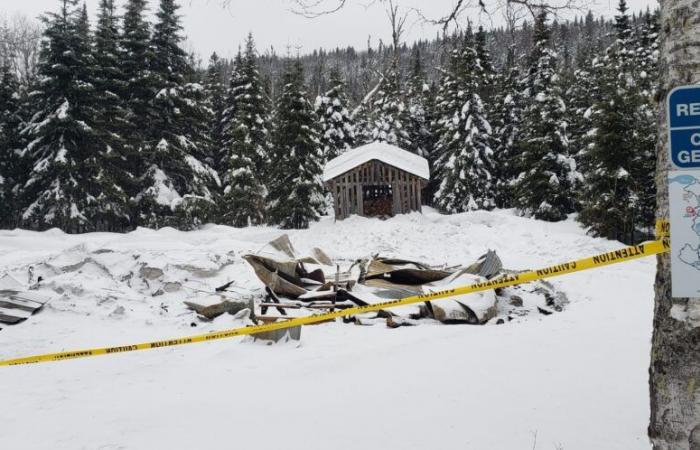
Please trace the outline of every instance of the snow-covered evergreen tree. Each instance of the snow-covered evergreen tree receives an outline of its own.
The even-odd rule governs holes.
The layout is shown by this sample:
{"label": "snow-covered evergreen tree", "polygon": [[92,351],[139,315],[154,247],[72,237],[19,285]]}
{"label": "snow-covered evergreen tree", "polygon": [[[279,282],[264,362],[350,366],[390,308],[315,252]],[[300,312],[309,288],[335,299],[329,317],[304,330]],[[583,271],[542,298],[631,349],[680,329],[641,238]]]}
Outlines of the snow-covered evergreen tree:
{"label": "snow-covered evergreen tree", "polygon": [[478,76],[479,84],[477,92],[482,100],[488,105],[487,110],[491,111],[490,105],[496,92],[495,91],[497,78],[491,55],[489,49],[487,32],[480,25],[476,34],[475,33],[474,49],[476,53],[476,59],[475,70]]}
{"label": "snow-covered evergreen tree", "polygon": [[[643,217],[643,211],[653,212],[654,201],[653,176],[655,157],[654,113],[651,108],[649,94],[640,88],[639,65],[636,53],[637,49],[635,37],[630,23],[625,0],[620,0],[615,28],[617,39],[609,49],[602,63],[601,75],[598,79],[601,95],[592,110],[592,141],[586,152],[588,164],[585,183],[581,198],[582,208],[579,218],[582,223],[590,227],[593,234],[632,243],[637,232],[643,228],[652,226],[653,217]],[[647,129],[641,129],[639,124],[646,124]]]}
{"label": "snow-covered evergreen tree", "polygon": [[19,83],[8,61],[3,61],[0,70],[0,226],[15,227],[17,220],[17,211],[19,207],[17,203],[17,190],[25,178],[20,153],[22,142],[20,136],[20,132],[23,122],[20,113]]}
{"label": "snow-covered evergreen tree", "polygon": [[150,143],[146,159],[147,171],[144,175],[145,186],[139,195],[140,223],[155,227],[167,225],[188,229],[195,227],[212,219],[215,211],[215,198],[219,181],[217,173],[206,163],[210,148],[205,132],[206,111],[204,107],[204,88],[198,84],[185,82],[185,78],[192,72],[187,56],[181,45],[182,40],[180,18],[176,11],[180,8],[174,0],[161,0],[152,39],[151,75],[156,94],[152,102],[153,115],[149,124]]}
{"label": "snow-covered evergreen tree", "polygon": [[567,108],[567,118],[568,122],[567,133],[569,140],[569,152],[577,161],[578,170],[582,173],[586,173],[586,149],[590,143],[591,115],[593,104],[599,100],[600,94],[598,87],[598,79],[600,75],[600,39],[594,34],[594,15],[589,11],[582,26],[582,38],[576,53],[575,69],[562,79],[565,86],[565,92]]}
{"label": "snow-covered evergreen tree", "polygon": [[94,42],[94,61],[95,111],[97,115],[94,119],[99,142],[90,161],[97,173],[102,185],[102,191],[90,208],[89,216],[94,216],[102,229],[115,230],[123,230],[131,225],[131,214],[129,200],[138,190],[137,177],[131,166],[134,156],[130,154],[131,148],[127,144],[126,136],[131,132],[128,111],[122,97],[127,85],[125,75],[121,67],[120,57],[118,20],[114,0],[101,0]]}
{"label": "snow-covered evergreen tree", "polygon": [[452,55],[440,101],[439,110],[442,116],[439,122],[440,132],[437,147],[439,155],[435,165],[435,172],[441,183],[435,195],[435,205],[446,212],[454,213],[482,209],[492,209],[496,206],[495,202],[494,153],[492,149],[492,129],[487,117],[487,113],[478,92],[484,82],[483,78],[484,72],[480,66],[471,31],[468,31],[463,38],[459,50]]}
{"label": "snow-covered evergreen tree", "polygon": [[424,69],[419,48],[417,46],[413,54],[411,74],[408,84],[407,97],[408,114],[409,118],[408,128],[409,140],[412,146],[406,149],[426,158],[429,158],[434,146],[434,138],[431,132],[431,116],[433,93],[427,81],[427,77]]}
{"label": "snow-covered evergreen tree", "polygon": [[[135,151],[145,152],[144,145],[149,140],[149,125],[153,114],[151,103],[155,95],[150,65],[153,56],[150,41],[150,25],[146,19],[147,9],[147,0],[127,0],[123,22],[123,29],[119,46],[122,52],[120,63],[124,76],[125,84],[121,96],[125,102],[128,113],[128,120],[130,125],[126,144]],[[142,169],[141,156],[133,159],[131,163],[133,171]]]}
{"label": "snow-covered evergreen tree", "polygon": [[516,143],[517,151],[519,155],[518,164],[519,175],[514,182],[514,205],[525,214],[542,220],[555,221],[563,220],[574,210],[574,187],[580,180],[575,161],[569,154],[567,134],[566,106],[562,98],[562,90],[556,68],[556,53],[552,50],[550,41],[551,31],[547,23],[547,14],[544,10],[538,14],[533,31],[534,46],[529,58],[529,67],[525,82],[525,105],[520,135]]}
{"label": "snow-covered evergreen tree", "polygon": [[640,201],[639,226],[651,230],[655,223],[656,213],[656,183],[654,182],[656,166],[655,150],[658,140],[657,106],[659,67],[659,20],[658,13],[653,14],[647,11],[639,31],[635,53],[636,83],[639,88],[640,104],[635,113],[638,134],[639,148],[645,149],[636,155],[637,164],[634,165],[632,173],[635,179],[639,180],[638,185]]}
{"label": "snow-covered evergreen tree", "polygon": [[[248,82],[244,59],[240,51],[237,55],[231,76],[223,122],[224,146],[222,150],[222,177],[224,192],[221,206],[223,223],[239,227],[263,223],[264,217],[266,190],[260,177],[260,173],[256,163],[259,154],[265,153],[268,147],[267,139],[268,135],[267,128],[260,128],[264,123],[258,120],[256,109],[259,105],[252,103],[261,99],[249,97],[249,89],[254,86]],[[266,140],[254,141],[261,138]]]}
{"label": "snow-covered evergreen tree", "polygon": [[211,141],[212,159],[206,163],[220,171],[223,172],[221,164],[221,150],[224,145],[224,114],[226,107],[226,90],[224,86],[223,71],[223,62],[215,52],[211,56],[209,62],[204,83],[207,112],[208,132]]}
{"label": "snow-covered evergreen tree", "polygon": [[428,191],[432,201],[444,178],[439,163],[442,157],[448,150],[447,143],[455,133],[457,124],[453,120],[455,112],[459,105],[463,104],[466,88],[466,70],[462,61],[461,55],[463,43],[459,36],[452,36],[449,41],[445,42],[445,53],[441,59],[444,64],[438,69],[441,75],[434,102],[433,113],[431,128],[434,132],[435,145],[428,157],[431,169],[431,179],[428,185]]}
{"label": "snow-covered evergreen tree", "polygon": [[322,95],[316,96],[315,109],[320,125],[320,140],[325,161],[332,159],[356,146],[355,135],[355,125],[348,108],[349,103],[345,90],[345,84],[338,69],[334,67],[329,74],[330,89]]}
{"label": "snow-covered evergreen tree", "polygon": [[222,153],[224,196],[222,208],[224,222],[236,226],[246,226],[250,224],[260,224],[264,221],[265,198],[267,194],[266,184],[270,182],[271,160],[271,138],[268,126],[270,122],[269,101],[259,74],[256,50],[252,35],[249,35],[246,44],[245,56],[238,53],[231,78],[223,118],[224,145]]}
{"label": "snow-covered evergreen tree", "polygon": [[[237,147],[236,153],[241,154],[245,153],[254,163],[255,176],[265,185],[268,181],[269,169],[271,163],[270,150],[271,146],[269,129],[271,111],[270,100],[259,72],[258,58],[253,37],[250,33],[246,41],[245,51],[238,64],[238,80],[232,78],[229,96],[233,96],[226,107],[229,111],[229,116],[225,121],[225,133],[229,134],[227,147],[230,151]],[[238,137],[231,137],[231,132],[236,132]]]}
{"label": "snow-covered evergreen tree", "polygon": [[122,97],[127,88],[126,76],[122,67],[118,21],[114,0],[100,0],[99,10],[94,42],[94,69],[95,89],[98,96],[99,110],[101,114],[100,127],[105,135],[105,139],[113,139],[120,147],[124,142],[124,133],[129,132],[128,111]]}
{"label": "snow-covered evergreen tree", "polygon": [[61,0],[59,13],[50,13],[45,16],[45,38],[42,44],[40,67],[41,83],[34,97],[41,103],[41,111],[35,115],[23,132],[29,142],[24,152],[33,162],[28,182],[24,186],[23,195],[25,206],[22,211],[22,222],[24,226],[41,229],[54,226],[72,232],[107,229],[112,223],[129,220],[124,198],[109,174],[102,167],[104,153],[109,150],[104,146],[104,136],[96,128],[99,124],[98,98],[94,83],[94,62],[86,7],[78,8],[76,0]]}
{"label": "snow-covered evergreen tree", "polygon": [[496,205],[502,208],[509,208],[513,206],[513,200],[512,183],[519,173],[517,161],[519,157],[515,144],[518,138],[522,113],[521,77],[520,72],[515,60],[514,49],[510,48],[503,69],[504,75],[498,78],[492,108],[492,116],[495,137],[494,151],[496,186]]}
{"label": "snow-covered evergreen tree", "polygon": [[370,104],[366,106],[366,110],[361,125],[361,138],[365,143],[377,141],[384,142],[405,149],[414,148],[408,132],[410,119],[405,101],[405,93],[402,88],[400,71],[395,59],[384,75],[378,91],[372,96]]}
{"label": "snow-covered evergreen tree", "polygon": [[270,187],[269,204],[269,216],[271,222],[285,228],[301,229],[308,228],[310,222],[317,220],[324,206],[324,191],[321,178],[323,161],[323,155],[318,136],[317,120],[312,106],[308,100],[304,84],[303,66],[298,59],[288,66],[283,78],[283,89],[276,105],[275,127],[273,140],[275,153]]}

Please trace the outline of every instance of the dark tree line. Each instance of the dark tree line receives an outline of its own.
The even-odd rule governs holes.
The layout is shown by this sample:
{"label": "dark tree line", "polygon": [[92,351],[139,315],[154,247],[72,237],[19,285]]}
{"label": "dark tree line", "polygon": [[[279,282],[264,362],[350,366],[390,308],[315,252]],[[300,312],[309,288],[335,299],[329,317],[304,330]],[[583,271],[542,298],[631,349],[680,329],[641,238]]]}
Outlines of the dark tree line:
{"label": "dark tree line", "polygon": [[325,194],[320,178],[324,162],[359,144],[384,140],[430,159],[433,179],[424,198],[444,212],[455,213],[479,209],[512,208],[539,219],[557,221],[574,212],[595,234],[631,242],[652,225],[654,207],[653,168],[657,27],[655,14],[629,15],[623,0],[614,22],[588,16],[565,23],[552,22],[544,12],[518,29],[472,29],[397,48],[382,45],[359,52],[351,47],[296,57],[278,57],[273,51],[257,52],[252,34],[232,62],[212,55],[205,70],[182,47],[182,29],[175,0],[159,0],[155,23],[146,21],[147,0],[125,0],[122,11],[113,0],[101,0],[97,23],[91,27],[85,8],[75,0],[58,0],[58,12],[45,14],[37,78],[19,82],[10,55],[3,55],[0,92],[0,221],[3,227],[60,228],[72,232],[170,226],[189,230],[209,221],[238,226],[268,223],[303,229],[325,212]]}

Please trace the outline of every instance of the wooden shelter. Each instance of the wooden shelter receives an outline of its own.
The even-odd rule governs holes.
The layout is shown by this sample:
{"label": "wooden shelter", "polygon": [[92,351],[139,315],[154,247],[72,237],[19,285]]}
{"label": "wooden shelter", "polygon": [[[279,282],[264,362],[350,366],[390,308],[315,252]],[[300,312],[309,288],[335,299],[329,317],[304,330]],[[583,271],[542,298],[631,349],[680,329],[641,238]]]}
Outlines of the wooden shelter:
{"label": "wooden shelter", "polygon": [[384,143],[375,142],[349,151],[328,162],[325,168],[323,179],[333,196],[336,219],[342,220],[354,214],[366,217],[387,217],[421,210],[422,200],[422,191],[429,180],[428,160],[395,146]]}

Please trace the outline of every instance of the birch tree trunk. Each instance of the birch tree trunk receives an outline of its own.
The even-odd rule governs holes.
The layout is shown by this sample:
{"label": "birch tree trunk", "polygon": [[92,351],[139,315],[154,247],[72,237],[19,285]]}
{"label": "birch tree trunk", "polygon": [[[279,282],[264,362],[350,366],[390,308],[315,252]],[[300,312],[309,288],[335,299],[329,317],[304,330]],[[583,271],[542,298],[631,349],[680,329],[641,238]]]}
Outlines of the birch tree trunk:
{"label": "birch tree trunk", "polygon": [[[651,418],[648,431],[655,450],[700,450],[700,299],[671,299],[670,255],[659,256],[655,292],[655,311],[650,373]],[[659,217],[669,218],[668,179],[668,144],[665,97],[672,87],[700,82],[700,0],[661,0],[661,81],[659,103],[659,142],[657,150],[657,204]]]}

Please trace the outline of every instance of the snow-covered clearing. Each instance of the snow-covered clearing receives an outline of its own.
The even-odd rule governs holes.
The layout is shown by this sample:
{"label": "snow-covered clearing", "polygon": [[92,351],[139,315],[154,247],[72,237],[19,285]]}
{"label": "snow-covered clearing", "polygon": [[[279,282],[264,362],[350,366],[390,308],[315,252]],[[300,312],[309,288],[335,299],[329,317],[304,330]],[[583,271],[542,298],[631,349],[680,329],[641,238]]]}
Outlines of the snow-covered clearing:
{"label": "snow-covered clearing", "polygon": [[[303,328],[301,345],[266,346],[239,339],[63,362],[0,369],[0,447],[4,449],[216,449],[221,448],[290,449],[647,449],[648,402],[647,374],[652,323],[654,258],[650,258],[554,279],[553,283],[567,294],[571,302],[563,312],[548,316],[537,315],[502,325],[468,326],[424,325],[391,330],[383,326],[364,327],[334,323]],[[241,254],[257,251],[283,232],[266,226],[242,230],[214,226],[195,232],[137,230],[127,235],[106,234],[68,235],[58,232],[0,231],[0,276],[7,272],[25,282],[29,264],[37,271],[54,271],[47,288],[61,285],[65,293],[23,324],[0,330],[0,359],[47,352],[132,343],[195,334],[237,326],[230,315],[192,329],[194,314],[184,310],[181,300],[210,301],[202,292],[235,278],[242,289],[260,286]],[[496,249],[508,269],[536,268],[618,248],[623,244],[590,238],[573,221],[552,224],[516,217],[507,211],[449,216],[412,214],[385,221],[356,218],[337,223],[327,218],[308,230],[289,233],[294,246],[304,255],[318,245],[333,258],[357,258],[375,252],[435,263],[470,264],[488,249]],[[127,281],[104,282],[103,272],[120,273],[133,265],[135,254],[149,266],[164,267],[165,277],[181,278],[225,261],[229,264],[203,285],[170,290],[163,279],[156,285],[126,287]],[[83,262],[91,254],[94,258],[78,270],[63,274],[60,269]],[[135,293],[146,288],[160,290],[163,294],[145,299]]]}

